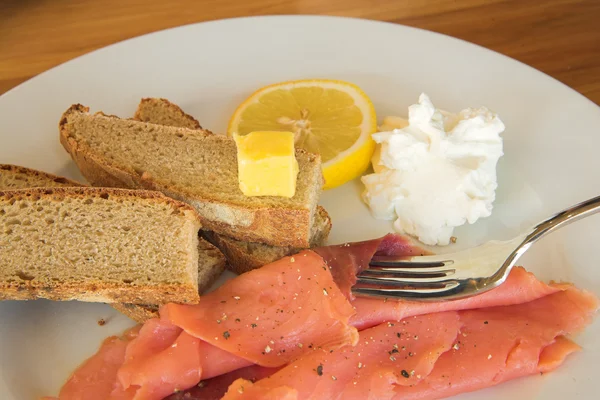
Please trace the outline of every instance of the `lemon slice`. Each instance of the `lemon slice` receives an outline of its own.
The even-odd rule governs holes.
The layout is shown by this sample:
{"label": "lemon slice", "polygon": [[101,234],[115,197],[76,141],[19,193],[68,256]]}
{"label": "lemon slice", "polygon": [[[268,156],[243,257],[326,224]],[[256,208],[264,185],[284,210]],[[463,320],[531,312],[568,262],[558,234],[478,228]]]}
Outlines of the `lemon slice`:
{"label": "lemon slice", "polygon": [[239,106],[231,118],[228,128],[228,135],[238,134],[244,135],[254,131],[293,131],[296,146],[321,155],[325,180],[324,189],[329,189],[343,184],[361,175],[367,169],[375,147],[371,134],[375,132],[377,127],[374,107],[367,95],[355,85],[343,81],[314,79],[291,81],[270,85],[256,91]]}

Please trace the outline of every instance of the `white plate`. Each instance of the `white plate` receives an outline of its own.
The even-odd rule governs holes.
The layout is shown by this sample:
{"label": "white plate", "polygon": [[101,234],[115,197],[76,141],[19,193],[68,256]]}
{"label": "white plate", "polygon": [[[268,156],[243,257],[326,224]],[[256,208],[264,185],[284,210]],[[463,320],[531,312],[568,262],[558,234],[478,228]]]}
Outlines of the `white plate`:
{"label": "white plate", "polygon": [[[598,194],[600,159],[596,155],[600,146],[600,110],[596,105],[554,79],[507,57],[459,40],[426,31],[385,23],[329,17],[261,17],[217,21],[181,27],[129,40],[80,57],[36,77],[0,97],[0,163],[12,163],[77,178],[82,178],[59,143],[57,126],[60,114],[74,102],[125,117],[131,116],[141,97],[158,96],[170,99],[198,118],[204,127],[222,132],[235,107],[252,91],[264,85],[284,80],[320,77],[342,79],[359,84],[373,100],[379,116],[405,114],[408,107],[422,91],[430,95],[437,106],[454,112],[469,106],[486,105],[499,113],[506,125],[505,154],[499,165],[499,188],[493,216],[457,230],[458,246],[466,246],[493,238],[507,237],[530,223],[568,205]],[[69,302],[1,302],[0,306],[0,398],[20,400],[55,394],[70,372],[97,348],[103,337],[120,332],[132,323],[106,305]],[[523,263],[544,279],[567,279],[600,295],[600,219],[591,218],[564,229],[535,246]],[[515,399],[591,399],[597,387],[597,364],[600,360],[600,323],[596,322],[577,338],[585,351],[570,357],[562,368],[551,374],[524,379],[458,398]],[[321,201],[331,214],[334,224],[330,243],[371,238],[387,232],[392,224],[373,220],[359,199],[360,183],[354,182],[324,194]],[[109,322],[103,327],[96,323],[101,317]]]}

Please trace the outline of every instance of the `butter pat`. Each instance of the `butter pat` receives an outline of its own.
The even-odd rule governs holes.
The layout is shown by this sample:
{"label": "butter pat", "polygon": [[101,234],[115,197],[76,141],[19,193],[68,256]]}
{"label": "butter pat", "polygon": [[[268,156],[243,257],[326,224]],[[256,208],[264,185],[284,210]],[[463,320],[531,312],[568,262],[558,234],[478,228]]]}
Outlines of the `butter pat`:
{"label": "butter pat", "polygon": [[233,136],[237,146],[238,172],[239,187],[243,194],[249,196],[272,196],[293,197],[296,190],[297,175],[299,170],[297,161],[295,157],[294,136],[292,132],[265,131],[257,131],[242,136],[237,134]]}

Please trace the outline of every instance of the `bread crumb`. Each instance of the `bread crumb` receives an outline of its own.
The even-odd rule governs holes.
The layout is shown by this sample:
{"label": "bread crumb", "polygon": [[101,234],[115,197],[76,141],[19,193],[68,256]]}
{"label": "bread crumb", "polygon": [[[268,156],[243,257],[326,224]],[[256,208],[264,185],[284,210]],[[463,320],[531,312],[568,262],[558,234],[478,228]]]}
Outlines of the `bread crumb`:
{"label": "bread crumb", "polygon": [[98,320],[97,323],[99,326],[103,326],[108,322],[104,319],[102,318]]}

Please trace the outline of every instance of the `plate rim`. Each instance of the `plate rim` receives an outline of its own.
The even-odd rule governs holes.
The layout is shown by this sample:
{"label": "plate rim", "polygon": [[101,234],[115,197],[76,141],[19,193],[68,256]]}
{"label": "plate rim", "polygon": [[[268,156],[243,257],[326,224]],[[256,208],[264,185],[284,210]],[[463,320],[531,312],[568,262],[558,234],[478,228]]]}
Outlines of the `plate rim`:
{"label": "plate rim", "polygon": [[489,52],[505,59],[505,61],[514,63],[542,75],[551,82],[557,84],[579,96],[583,100],[595,106],[600,112],[600,106],[578,91],[550,75],[534,67],[512,57],[470,41],[435,31],[394,22],[356,17],[327,15],[295,14],[283,14],[281,15],[267,15],[245,16],[210,20],[190,23],[149,32],[112,43],[90,51],[56,65],[35,75],[0,95],[0,100],[6,101],[6,97],[37,80],[66,65],[77,63],[83,58],[106,50],[112,47],[123,45],[130,42],[173,31],[191,29],[197,25],[220,24],[234,24],[238,21],[249,20],[261,20],[285,19],[306,20],[314,19],[322,20],[343,21],[353,23],[380,25],[386,25],[395,28],[418,32],[422,34],[441,37],[445,40],[457,41],[467,45],[474,46],[481,51]]}

